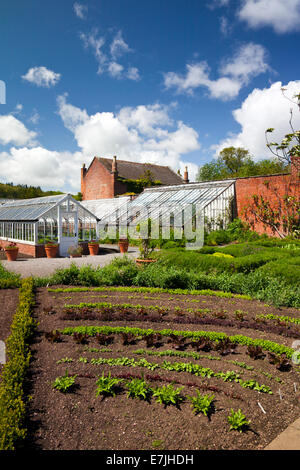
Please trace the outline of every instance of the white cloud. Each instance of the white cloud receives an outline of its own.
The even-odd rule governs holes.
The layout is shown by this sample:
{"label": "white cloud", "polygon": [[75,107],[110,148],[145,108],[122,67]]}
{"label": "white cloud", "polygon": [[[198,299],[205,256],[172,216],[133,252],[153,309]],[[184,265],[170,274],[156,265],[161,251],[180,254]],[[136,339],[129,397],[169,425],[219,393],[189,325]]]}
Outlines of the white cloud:
{"label": "white cloud", "polygon": [[[190,169],[191,179],[196,177],[197,167],[194,163],[184,163],[182,159],[184,155],[200,148],[197,131],[181,122],[174,123],[169,114],[170,109],[159,104],[154,105],[122,108],[117,115],[110,112],[99,112],[93,115],[87,116],[85,112],[67,103],[65,97],[60,97],[58,102],[59,112],[66,127],[71,128],[78,145],[86,162],[90,162],[95,155],[111,157],[116,154],[119,159],[141,162],[149,162],[169,166],[175,170],[182,168],[187,164]],[[82,120],[78,120],[78,116],[85,116]],[[73,118],[69,115],[73,113]]]}
{"label": "white cloud", "polygon": [[77,127],[83,124],[88,121],[89,117],[86,110],[82,110],[68,103],[67,102],[67,98],[68,94],[66,93],[58,97],[57,101],[59,108],[59,114],[63,121],[66,128],[73,132],[75,131]]}
{"label": "white cloud", "polygon": [[75,2],[73,6],[74,11],[77,17],[78,17],[83,20],[84,19],[86,19],[86,15],[88,8],[86,5],[81,4],[77,2]]}
{"label": "white cloud", "polygon": [[36,67],[30,68],[26,74],[22,76],[23,79],[38,86],[43,87],[48,87],[55,86],[60,79],[61,78],[61,74],[52,71],[43,66],[39,66],[41,67]]}
{"label": "white cloud", "polygon": [[2,115],[0,118],[0,144],[5,145],[10,144],[18,146],[27,145],[34,145],[35,141],[36,133],[27,129],[23,123],[12,115]]}
{"label": "white cloud", "polygon": [[226,36],[230,33],[231,29],[231,27],[227,18],[223,16],[221,16],[220,19],[220,30],[223,35]]}
{"label": "white cloud", "polygon": [[93,115],[89,115],[86,110],[77,107],[67,102],[67,93],[58,97],[58,112],[66,128],[72,132],[79,148],[77,152],[47,150],[35,142],[36,133],[28,130],[23,123],[11,115],[0,117],[0,143],[13,145],[9,150],[0,152],[0,178],[3,182],[12,181],[16,184],[29,184],[47,189],[75,192],[80,191],[80,169],[83,162],[89,164],[95,155],[110,157],[116,155],[121,159],[140,162],[150,162],[163,165],[168,165],[176,171],[180,168],[183,175],[185,164],[189,169],[190,180],[194,180],[198,168],[196,164],[183,161],[185,155],[200,148],[197,131],[181,122],[174,122],[170,115],[175,105],[165,106],[157,104],[123,108],[116,114],[109,112],[99,112]]}
{"label": "white cloud", "polygon": [[269,70],[270,68],[266,62],[266,50],[262,45],[251,43],[249,43],[241,46],[232,59],[227,60],[223,65],[220,70],[223,75],[228,75],[232,77],[238,78],[242,83],[248,83],[251,78],[265,72]]}
{"label": "white cloud", "polygon": [[114,78],[120,78],[122,77],[122,73],[124,69],[124,67],[120,64],[116,62],[110,62],[108,66],[108,71],[110,75]]}
{"label": "white cloud", "polygon": [[115,59],[119,57],[125,53],[130,52],[131,50],[128,45],[124,40],[122,36],[122,32],[120,31],[119,31],[113,40],[110,47],[110,50],[112,58]]}
{"label": "white cloud", "polygon": [[140,78],[140,76],[138,68],[134,67],[130,67],[127,72],[127,78],[131,80],[138,81]]}
{"label": "white cloud", "polygon": [[98,69],[97,73],[100,75],[106,73],[112,77],[118,79],[124,79],[126,78],[130,80],[137,81],[140,79],[139,70],[135,67],[130,67],[126,69],[125,65],[121,64],[119,59],[124,55],[124,53],[132,52],[128,45],[123,39],[121,30],[117,33],[110,45],[106,47],[106,42],[104,37],[98,36],[98,31],[94,30],[88,34],[80,33],[80,37],[83,42],[85,48],[90,48],[92,51],[98,64]]}
{"label": "white cloud", "polygon": [[[274,133],[270,134],[271,141],[280,143],[284,136],[292,130],[289,125],[290,113],[290,109],[293,109],[293,124],[295,129],[300,129],[300,113],[297,105],[294,105],[284,97],[281,90],[282,82],[276,82],[268,88],[262,89],[254,89],[243,102],[240,108],[233,111],[233,115],[237,123],[241,126],[241,130],[238,134],[230,135],[214,147],[216,157],[224,147],[234,146],[235,147],[242,147],[249,150],[251,155],[257,160],[264,158],[271,158],[272,154],[266,146],[265,133],[266,129],[271,128],[275,129]],[[300,84],[300,80],[290,82],[283,87],[286,88],[285,95],[291,98],[297,93],[299,93]]]}
{"label": "white cloud", "polygon": [[266,50],[260,45],[252,43],[242,45],[232,58],[226,60],[220,68],[221,77],[215,80],[209,78],[210,71],[207,62],[202,62],[186,65],[187,71],[185,77],[173,72],[169,72],[164,75],[164,83],[167,89],[175,87],[178,93],[183,93],[192,94],[195,89],[201,87],[205,87],[212,98],[218,98],[225,101],[234,98],[238,95],[241,88],[249,82],[251,78],[261,73],[265,72],[270,69],[266,62]]}
{"label": "white cloud", "polygon": [[94,32],[88,33],[90,34],[80,33],[80,38],[83,42],[85,48],[91,48],[94,55],[97,61],[98,65],[98,69],[97,73],[99,74],[103,73],[105,64],[106,64],[107,60],[106,54],[102,51],[102,49],[105,43],[105,39],[102,37],[97,37],[97,31],[92,31]]}
{"label": "white cloud", "polygon": [[252,28],[258,28],[266,26],[270,26],[278,33],[286,33],[300,29],[300,0],[244,0],[243,5],[238,14],[239,19],[244,21]]}
{"label": "white cloud", "polygon": [[37,124],[39,121],[40,120],[40,116],[37,110],[35,109],[34,108],[33,113],[29,118],[28,121],[34,123],[32,124]]}
{"label": "white cloud", "polygon": [[18,148],[12,147],[9,152],[4,152],[0,153],[0,169],[1,179],[3,182],[12,181],[16,184],[29,184],[35,186],[40,186],[44,189],[52,189],[63,190],[63,188],[72,188],[75,192],[79,191],[80,179],[80,170],[82,159],[81,153],[75,153],[50,151],[42,147],[27,148],[29,147]]}

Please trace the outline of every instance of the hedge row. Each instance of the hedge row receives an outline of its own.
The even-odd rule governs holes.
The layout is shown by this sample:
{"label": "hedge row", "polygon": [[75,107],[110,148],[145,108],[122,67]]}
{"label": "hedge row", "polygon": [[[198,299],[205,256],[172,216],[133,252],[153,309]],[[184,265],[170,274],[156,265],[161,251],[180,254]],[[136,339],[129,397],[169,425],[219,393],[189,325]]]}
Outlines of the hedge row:
{"label": "hedge row", "polygon": [[31,312],[34,304],[33,279],[29,278],[22,281],[19,293],[19,303],[12,322],[10,335],[6,342],[7,360],[2,372],[2,380],[0,384],[0,450],[14,450],[20,441],[25,438],[26,432],[24,427],[25,411],[24,393],[23,386],[26,372],[29,365],[30,355],[29,342],[35,326],[35,322],[31,316]]}

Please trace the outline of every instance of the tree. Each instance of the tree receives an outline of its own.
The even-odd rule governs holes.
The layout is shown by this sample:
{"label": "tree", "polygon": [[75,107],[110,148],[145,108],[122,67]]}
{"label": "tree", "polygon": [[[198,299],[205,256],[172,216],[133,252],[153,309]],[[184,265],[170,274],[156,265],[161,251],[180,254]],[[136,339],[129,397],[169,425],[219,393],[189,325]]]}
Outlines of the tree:
{"label": "tree", "polygon": [[197,181],[210,181],[231,178],[254,176],[280,173],[284,172],[286,168],[285,164],[277,158],[270,159],[266,159],[255,162],[250,155],[248,150],[241,148],[230,147],[222,149],[217,159],[200,167],[197,177]]}
{"label": "tree", "polygon": [[220,153],[220,157],[224,164],[228,172],[233,175],[239,172],[243,166],[251,164],[252,160],[249,154],[248,150],[239,147],[237,148],[233,147],[229,147],[223,149]]}

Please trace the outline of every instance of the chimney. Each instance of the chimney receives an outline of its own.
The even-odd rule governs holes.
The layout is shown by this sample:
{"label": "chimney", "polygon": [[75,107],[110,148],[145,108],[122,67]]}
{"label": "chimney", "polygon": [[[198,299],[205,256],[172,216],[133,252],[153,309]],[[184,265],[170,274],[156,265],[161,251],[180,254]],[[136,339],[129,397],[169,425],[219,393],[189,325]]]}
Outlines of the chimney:
{"label": "chimney", "polygon": [[87,170],[84,162],[81,169],[81,188],[82,200],[86,199],[85,198],[85,182],[84,180]]}
{"label": "chimney", "polygon": [[112,162],[112,171],[113,173],[117,173],[117,158],[118,157],[114,156]]}
{"label": "chimney", "polygon": [[294,181],[300,183],[300,155],[291,155],[291,176],[292,180],[296,180]]}
{"label": "chimney", "polygon": [[185,166],[184,179],[184,183],[189,183],[188,174],[188,170],[187,166]]}

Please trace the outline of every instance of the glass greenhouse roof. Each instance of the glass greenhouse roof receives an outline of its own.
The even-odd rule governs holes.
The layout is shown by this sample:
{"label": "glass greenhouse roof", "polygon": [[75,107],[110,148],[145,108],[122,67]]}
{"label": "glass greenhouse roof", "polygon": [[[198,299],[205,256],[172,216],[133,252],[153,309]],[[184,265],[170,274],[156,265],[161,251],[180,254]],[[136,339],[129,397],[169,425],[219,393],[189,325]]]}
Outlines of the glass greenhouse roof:
{"label": "glass greenhouse roof", "polygon": [[130,196],[124,196],[124,197],[104,199],[90,200],[81,201],[81,205],[83,206],[97,216],[98,219],[101,219],[109,215],[119,209],[123,204],[127,205],[130,201]]}
{"label": "glass greenhouse roof", "polygon": [[14,200],[3,203],[0,207],[0,221],[37,221],[42,218],[50,218],[57,219],[57,206],[63,206],[63,209],[71,211],[75,209],[75,205],[78,210],[78,215],[79,219],[86,218],[97,219],[97,217],[68,194],[49,196],[38,198]]}
{"label": "glass greenhouse roof", "polygon": [[[112,222],[117,219],[122,219],[122,223],[126,223],[126,218],[129,223],[134,219],[135,224],[145,217],[145,208],[153,219],[166,213],[177,213],[189,205],[197,204],[197,207],[202,210],[214,201],[221,197],[222,193],[233,184],[236,180],[222,180],[224,181],[202,182],[171,186],[148,188],[143,191],[137,198],[122,206],[118,209],[108,215],[101,218],[101,225]],[[134,218],[131,214],[135,214]],[[139,210],[141,211],[140,217]]]}

